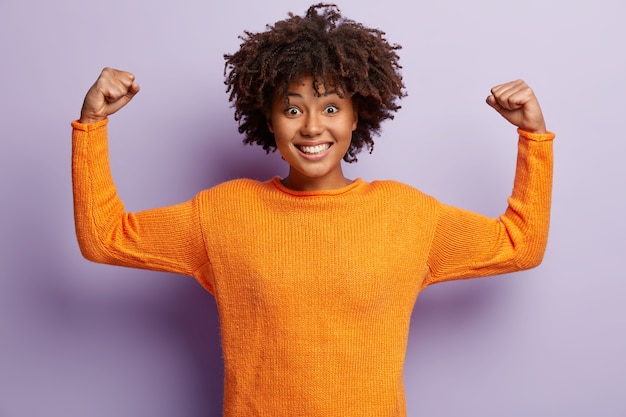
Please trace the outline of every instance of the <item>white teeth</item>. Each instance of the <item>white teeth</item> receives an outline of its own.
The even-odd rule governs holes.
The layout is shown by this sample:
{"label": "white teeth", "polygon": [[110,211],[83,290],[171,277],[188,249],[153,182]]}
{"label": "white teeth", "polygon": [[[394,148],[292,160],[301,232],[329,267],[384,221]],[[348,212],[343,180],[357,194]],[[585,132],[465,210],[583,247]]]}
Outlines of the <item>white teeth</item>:
{"label": "white teeth", "polygon": [[321,145],[311,146],[299,146],[299,149],[303,152],[309,154],[315,154],[320,153],[330,148],[330,144],[319,144]]}

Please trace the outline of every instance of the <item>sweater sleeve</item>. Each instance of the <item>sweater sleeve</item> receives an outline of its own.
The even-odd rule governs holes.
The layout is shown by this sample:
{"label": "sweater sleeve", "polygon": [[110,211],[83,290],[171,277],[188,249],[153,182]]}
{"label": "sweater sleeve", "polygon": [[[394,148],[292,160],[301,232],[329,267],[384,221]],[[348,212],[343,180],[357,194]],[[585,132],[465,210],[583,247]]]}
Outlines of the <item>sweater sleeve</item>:
{"label": "sweater sleeve", "polygon": [[503,215],[496,219],[490,218],[471,212],[442,204],[439,210],[437,224],[428,261],[430,276],[425,285],[447,280],[487,276],[533,268],[541,263],[547,245],[550,214],[553,162],[552,143],[555,135],[551,133],[543,134],[534,134],[518,129],[519,136],[517,162],[513,191],[508,200],[508,206]]}
{"label": "sweater sleeve", "polygon": [[201,268],[208,262],[200,225],[198,203],[195,199],[178,205],[132,213],[127,213],[115,187],[109,165],[107,130],[107,120],[94,124],[88,125],[72,122],[72,170],[75,224],[79,246],[83,255],[89,260],[101,263],[178,273],[194,276],[198,275]]}

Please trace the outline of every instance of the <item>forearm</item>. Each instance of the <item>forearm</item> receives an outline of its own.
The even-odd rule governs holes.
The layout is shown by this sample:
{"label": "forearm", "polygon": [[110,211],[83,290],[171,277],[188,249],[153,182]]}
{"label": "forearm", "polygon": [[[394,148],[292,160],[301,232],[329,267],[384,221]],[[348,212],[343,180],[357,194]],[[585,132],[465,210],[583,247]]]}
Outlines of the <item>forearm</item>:
{"label": "forearm", "polygon": [[73,121],[72,144],[72,176],[75,224],[78,241],[82,254],[86,258],[95,262],[109,263],[113,261],[104,243],[109,239],[104,236],[112,234],[112,229],[117,220],[124,214],[124,206],[117,194],[110,170],[109,163],[107,135],[107,127],[108,119],[94,124],[83,124]]}
{"label": "forearm", "polygon": [[514,185],[511,196],[508,200],[508,206],[505,212],[500,218],[507,230],[515,249],[516,263],[521,270],[534,267],[541,263],[547,244],[550,219],[553,168],[553,157],[552,146],[554,137],[554,133],[534,134],[518,130],[520,136]]}

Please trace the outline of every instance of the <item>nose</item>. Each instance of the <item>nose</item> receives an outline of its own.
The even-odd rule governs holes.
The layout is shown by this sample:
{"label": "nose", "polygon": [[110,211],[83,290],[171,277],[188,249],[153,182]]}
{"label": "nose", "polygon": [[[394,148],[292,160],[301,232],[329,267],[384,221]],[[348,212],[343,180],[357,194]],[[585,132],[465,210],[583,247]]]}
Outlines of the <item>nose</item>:
{"label": "nose", "polygon": [[323,122],[320,115],[314,113],[310,113],[304,118],[304,123],[301,129],[302,136],[315,136],[319,135],[323,132],[324,128]]}

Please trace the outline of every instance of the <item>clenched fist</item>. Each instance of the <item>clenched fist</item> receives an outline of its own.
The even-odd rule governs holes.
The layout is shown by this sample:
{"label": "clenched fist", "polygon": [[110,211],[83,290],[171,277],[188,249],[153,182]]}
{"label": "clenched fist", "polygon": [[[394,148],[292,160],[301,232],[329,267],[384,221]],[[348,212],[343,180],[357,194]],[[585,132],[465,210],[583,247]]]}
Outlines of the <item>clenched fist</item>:
{"label": "clenched fist", "polygon": [[537,99],[532,89],[523,80],[518,80],[496,86],[491,89],[491,94],[487,99],[487,103],[502,115],[507,120],[514,125],[523,130],[533,133],[546,133],[546,127],[542,112]]}
{"label": "clenched fist", "polygon": [[84,124],[95,123],[105,119],[110,115],[118,111],[124,106],[139,92],[140,88],[135,81],[134,74],[109,68],[104,68],[99,77],[87,93],[83,103],[79,122]]}

